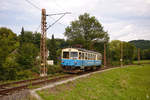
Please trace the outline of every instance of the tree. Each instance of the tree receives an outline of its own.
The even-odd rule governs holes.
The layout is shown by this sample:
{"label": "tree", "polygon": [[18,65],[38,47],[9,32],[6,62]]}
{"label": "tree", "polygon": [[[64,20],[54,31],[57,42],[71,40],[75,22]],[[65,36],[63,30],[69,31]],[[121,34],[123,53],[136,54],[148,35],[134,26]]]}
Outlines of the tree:
{"label": "tree", "polygon": [[86,13],[82,14],[84,15],[80,15],[78,20],[72,21],[70,26],[69,26],[65,29],[65,33],[64,34],[67,38],[69,40],[73,43],[71,44],[82,44],[84,48],[89,49],[95,48],[94,47],[93,45],[98,42],[101,42],[101,40],[109,42],[108,41],[109,39],[108,34],[109,33],[105,32],[101,24],[100,23],[94,16],[90,17],[90,15]]}
{"label": "tree", "polygon": [[144,50],[143,51],[143,55],[142,55],[144,59],[150,59],[150,49],[146,49]]}
{"label": "tree", "polygon": [[[7,59],[11,53],[12,55],[13,53],[19,45],[18,41],[17,43],[17,38],[16,34],[13,33],[10,29],[2,27],[1,29],[0,27],[0,80],[5,80],[6,78],[5,76],[7,72],[8,69],[9,71],[9,63],[7,67],[6,64],[8,62],[11,62]],[[12,61],[11,63],[13,63]]]}
{"label": "tree", "polygon": [[35,33],[37,34],[33,34],[33,42],[39,49],[40,47],[41,34],[39,33]]}
{"label": "tree", "polygon": [[34,44],[30,43],[24,43],[22,47],[18,49],[17,59],[16,57],[17,61],[18,65],[19,63],[20,69],[20,70],[24,70],[31,69],[34,67],[34,63],[36,59],[36,58],[38,55],[38,50]]}
{"label": "tree", "polygon": [[112,63],[115,62],[118,64],[120,63],[121,53],[121,44],[123,46],[123,60],[124,64],[127,64],[132,63],[133,59],[134,61],[135,54],[134,56],[135,52],[135,46],[134,46],[131,44],[127,42],[123,42],[122,40],[122,44],[121,41],[117,40],[114,40],[110,42],[109,45],[109,57],[110,55],[109,59],[110,58]]}
{"label": "tree", "polygon": [[33,34],[31,31],[24,31],[24,29],[22,29],[21,34],[22,35],[19,35],[20,44],[27,43],[33,43],[34,39],[34,35]]}
{"label": "tree", "polygon": [[49,58],[50,60],[54,60],[54,64],[57,64],[57,51],[56,42],[54,38],[54,35],[52,35],[52,38],[50,42],[49,40],[48,46],[49,54]]}
{"label": "tree", "polygon": [[8,56],[3,64],[4,72],[3,74],[4,78],[3,80],[13,80],[17,79],[17,70],[19,67],[17,62],[16,61],[16,54],[14,53],[10,53],[9,56]]}
{"label": "tree", "polygon": [[23,44],[25,40],[24,37],[24,28],[22,27],[20,38],[20,46],[22,47]]}

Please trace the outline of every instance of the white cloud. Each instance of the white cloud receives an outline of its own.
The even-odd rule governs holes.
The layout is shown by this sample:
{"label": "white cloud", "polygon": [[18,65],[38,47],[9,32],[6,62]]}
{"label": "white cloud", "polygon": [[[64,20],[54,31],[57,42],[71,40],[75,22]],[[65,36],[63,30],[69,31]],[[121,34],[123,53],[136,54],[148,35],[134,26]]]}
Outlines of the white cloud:
{"label": "white cloud", "polygon": [[[124,0],[126,1],[120,0],[28,0],[31,2],[35,4],[40,8],[46,8],[48,14],[49,13],[69,12],[73,12],[72,13],[71,15],[67,15],[61,19],[58,23],[51,27],[48,33],[53,34],[57,37],[64,38],[63,34],[65,30],[65,27],[70,24],[70,22],[78,18],[79,15],[84,13],[85,12],[90,13],[91,16],[96,16],[97,19],[101,22],[104,27],[104,29],[108,31],[110,35],[111,40],[116,39],[118,39],[128,41],[134,39],[149,39],[150,33],[150,12],[149,14],[150,8],[150,0]],[[20,32],[20,28],[24,25],[25,29],[33,31],[37,29],[38,25],[40,24],[41,12],[41,11],[35,8],[24,0],[2,0],[0,4],[0,21],[2,26],[6,26],[9,27],[17,33],[18,33]],[[54,16],[52,17],[55,19],[48,18],[47,21],[49,25],[55,21],[53,20],[56,19],[60,16]],[[52,36],[48,34],[48,38]]]}

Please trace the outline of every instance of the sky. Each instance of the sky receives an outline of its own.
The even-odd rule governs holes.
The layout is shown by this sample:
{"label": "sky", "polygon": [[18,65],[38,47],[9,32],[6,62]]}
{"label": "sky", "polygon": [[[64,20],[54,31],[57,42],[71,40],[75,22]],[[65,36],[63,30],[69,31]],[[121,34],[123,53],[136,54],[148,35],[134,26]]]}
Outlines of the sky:
{"label": "sky", "polygon": [[[110,37],[110,40],[117,40],[128,41],[142,39],[146,40],[150,40],[150,0],[29,0],[29,1],[35,5],[37,6],[35,7],[28,2],[27,3],[28,0],[0,0],[0,27],[6,27],[12,29],[12,31],[16,33],[16,34],[20,34],[21,28],[23,26],[25,30],[34,32],[36,31],[40,32],[41,14],[41,8],[45,8],[47,14],[51,14],[67,12],[71,12],[71,14],[68,14],[64,16],[61,20],[50,28],[47,32],[47,35],[50,39],[52,34],[54,34],[55,38],[67,38],[62,34],[65,32],[65,28],[69,25],[70,25],[71,21],[77,20],[79,15],[86,13],[90,13],[90,16],[95,16],[102,25],[103,26],[105,31],[107,31]],[[47,25],[50,25],[61,16],[56,15],[58,16],[55,16],[47,17]]]}

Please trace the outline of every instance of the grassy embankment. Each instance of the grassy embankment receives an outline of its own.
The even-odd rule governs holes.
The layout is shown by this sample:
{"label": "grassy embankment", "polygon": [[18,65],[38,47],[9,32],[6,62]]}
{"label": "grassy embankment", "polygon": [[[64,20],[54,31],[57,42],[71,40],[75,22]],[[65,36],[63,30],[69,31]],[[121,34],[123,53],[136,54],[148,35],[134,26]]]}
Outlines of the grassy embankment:
{"label": "grassy embankment", "polygon": [[104,72],[95,74],[88,77],[76,80],[77,81],[69,82],[69,83],[57,86],[55,88],[43,90],[36,92],[45,100],[150,100],[150,64],[146,64],[142,65],[133,65],[129,67],[114,69]]}

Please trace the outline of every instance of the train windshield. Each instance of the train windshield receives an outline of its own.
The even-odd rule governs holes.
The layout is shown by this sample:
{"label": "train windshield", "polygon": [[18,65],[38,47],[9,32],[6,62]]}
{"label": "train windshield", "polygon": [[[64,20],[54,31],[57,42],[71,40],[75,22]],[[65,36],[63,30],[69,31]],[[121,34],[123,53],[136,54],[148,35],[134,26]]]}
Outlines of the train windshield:
{"label": "train windshield", "polygon": [[78,57],[78,52],[70,52],[70,58],[73,59],[77,59]]}
{"label": "train windshield", "polygon": [[69,59],[69,52],[63,52],[63,58],[68,59]]}

